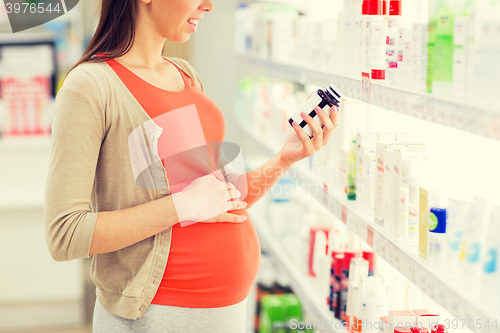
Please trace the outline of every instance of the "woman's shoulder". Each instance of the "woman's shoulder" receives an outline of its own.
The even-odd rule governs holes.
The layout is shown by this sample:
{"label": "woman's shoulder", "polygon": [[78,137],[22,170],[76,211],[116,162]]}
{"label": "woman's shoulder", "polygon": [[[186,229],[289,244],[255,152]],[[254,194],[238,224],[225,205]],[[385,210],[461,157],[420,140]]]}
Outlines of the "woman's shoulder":
{"label": "woman's shoulder", "polygon": [[173,62],[181,68],[188,76],[192,78],[197,86],[202,90],[204,90],[202,82],[198,74],[188,61],[185,60],[180,58],[172,57],[164,57]]}
{"label": "woman's shoulder", "polygon": [[71,77],[72,81],[84,80],[88,80],[92,79],[99,82],[105,72],[106,66],[109,66],[104,62],[86,62],[80,64],[71,70],[67,75],[67,79]]}
{"label": "woman's shoulder", "polygon": [[78,65],[69,72],[66,77],[61,88],[72,89],[81,89],[82,92],[99,91],[101,95],[107,96],[112,85],[109,78],[111,69],[105,62],[86,62]]}

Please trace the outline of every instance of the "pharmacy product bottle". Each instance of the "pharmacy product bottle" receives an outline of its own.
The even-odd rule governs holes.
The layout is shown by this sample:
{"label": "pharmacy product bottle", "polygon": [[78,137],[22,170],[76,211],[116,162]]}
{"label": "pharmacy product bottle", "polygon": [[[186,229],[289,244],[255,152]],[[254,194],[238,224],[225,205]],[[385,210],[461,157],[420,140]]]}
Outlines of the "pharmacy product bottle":
{"label": "pharmacy product bottle", "polygon": [[357,172],[356,168],[357,146],[356,141],[352,140],[351,146],[348,154],[347,161],[347,199],[352,201],[356,201],[356,178]]}
{"label": "pharmacy product bottle", "polygon": [[384,83],[386,74],[385,72],[386,68],[386,41],[388,28],[387,21],[382,19],[378,15],[378,19],[374,20],[372,26],[371,32],[371,36],[368,38],[369,42],[369,58],[370,72],[371,82],[376,83]]}
{"label": "pharmacy product bottle", "polygon": [[369,265],[368,276],[373,276],[375,275],[376,267],[376,253],[371,250],[367,250],[362,252],[362,257],[366,260],[368,261]]}
{"label": "pharmacy product bottle", "polygon": [[463,241],[465,251],[461,267],[464,278],[463,280],[471,294],[480,294],[480,289],[481,280],[484,258],[484,248],[487,234],[488,222],[488,213],[490,209],[488,202],[484,198],[474,197],[471,207],[467,215],[465,226]]}
{"label": "pharmacy product bottle", "polygon": [[439,9],[438,13],[436,31],[436,41],[434,55],[434,60],[432,78],[432,93],[441,96],[453,96],[453,54],[454,48],[453,44],[454,22],[454,8],[447,5],[445,1],[443,1]]}
{"label": "pharmacy product bottle", "polygon": [[432,87],[434,67],[434,60],[436,44],[436,35],[438,20],[439,0],[429,0],[429,16],[427,34],[428,34],[427,43],[427,92],[430,93],[432,92]]}
{"label": "pharmacy product bottle", "polygon": [[411,67],[411,28],[406,28],[400,27],[398,31],[399,35],[399,39],[397,51],[397,59],[398,63],[397,68],[397,85],[401,87],[409,88],[410,80],[409,74]]}
{"label": "pharmacy product bottle", "polygon": [[375,21],[383,20],[382,13],[382,4],[381,0],[364,0],[362,5],[361,32],[361,50],[360,54],[361,64],[361,73],[370,73],[371,69],[372,44],[372,39],[374,24]]}
{"label": "pharmacy product bottle", "polygon": [[356,302],[359,298],[360,288],[361,282],[368,277],[369,263],[364,258],[356,257],[351,259],[349,270],[349,282],[346,305],[346,322],[350,323],[354,323],[354,312],[356,309]]}
{"label": "pharmacy product bottle", "polygon": [[353,73],[358,74],[361,70],[361,64],[360,62],[361,58],[360,54],[361,50],[361,31],[362,11],[361,11],[363,0],[350,0],[353,6],[351,26],[351,48],[352,66]]}
{"label": "pharmacy product bottle", "polygon": [[412,23],[411,44],[411,77],[410,89],[421,91],[427,91],[427,70],[428,32],[427,34],[428,27],[428,23]]}
{"label": "pharmacy product bottle", "polygon": [[375,149],[372,149],[367,155],[365,159],[366,163],[366,177],[367,177],[365,182],[366,186],[366,197],[364,211],[368,214],[372,216],[374,215],[375,207],[376,184],[377,168],[377,162]]}
{"label": "pharmacy product bottle", "polygon": [[361,73],[362,74],[368,71],[366,64],[366,56],[367,50],[366,46],[367,22],[367,5],[368,1],[367,0],[363,0],[362,7],[362,12],[360,24],[360,46],[359,61],[360,65]]}
{"label": "pharmacy product bottle", "polygon": [[352,251],[346,251],[344,254],[344,258],[342,262],[342,274],[341,281],[340,300],[338,303],[338,307],[339,307],[338,311],[340,318],[343,322],[347,322],[346,311],[347,305],[348,293],[350,273],[349,268],[350,270],[350,264],[352,259],[356,256],[356,252]]}
{"label": "pharmacy product bottle", "polygon": [[500,283],[499,285],[500,277],[499,265],[500,243],[499,241],[500,237],[500,206],[494,206],[489,217],[489,228],[488,237],[485,246],[485,256],[483,266],[481,285],[481,299],[485,306],[490,308],[499,309],[500,307],[500,302],[499,298],[500,294]]}
{"label": "pharmacy product bottle", "polygon": [[457,98],[464,99],[466,92],[466,54],[467,32],[469,19],[464,12],[464,15],[456,16],[454,20],[454,27],[453,42],[454,46],[453,59],[453,95]]}
{"label": "pharmacy product bottle", "polygon": [[404,239],[408,238],[409,224],[408,218],[409,216],[409,187],[401,187],[400,191],[399,222],[399,237],[404,238]]}
{"label": "pharmacy product bottle", "polygon": [[419,197],[420,183],[418,177],[409,177],[409,192],[408,215],[408,236],[410,245],[414,246],[418,246],[419,234]]}
{"label": "pharmacy product bottle", "polygon": [[333,277],[332,279],[330,293],[330,309],[334,314],[335,318],[340,319],[340,307],[337,305],[340,300],[341,285],[342,267],[342,262],[344,258],[344,253],[337,253],[333,258],[332,267],[333,265],[332,272]]}
{"label": "pharmacy product bottle", "polygon": [[398,27],[403,25],[402,8],[402,1],[400,0],[391,0],[389,1],[388,2],[388,18],[387,16],[388,24],[388,28],[389,30],[394,27]]}
{"label": "pharmacy product bottle", "polygon": [[363,295],[364,291],[363,288],[363,284],[365,277],[358,282],[352,285],[351,291],[352,293],[352,301],[350,305],[350,324],[347,332],[358,333],[362,331],[362,307]]}
{"label": "pharmacy product bottle", "polygon": [[378,333],[379,330],[374,323],[378,322],[380,317],[386,315],[388,311],[387,306],[383,292],[383,282],[381,278],[377,276],[369,276],[363,283],[363,289],[365,292],[362,302],[362,317],[363,323],[371,323],[363,326],[362,333]]}
{"label": "pharmacy product bottle", "polygon": [[447,212],[445,208],[440,208],[434,207],[430,209],[429,218],[429,248],[430,257],[442,265],[445,261],[446,233]]}
{"label": "pharmacy product bottle", "polygon": [[385,77],[387,85],[396,86],[397,84],[397,68],[398,64],[397,59],[397,55],[399,39],[399,28],[402,24],[402,17],[401,15],[402,5],[401,1],[393,1],[389,1],[388,31],[386,38],[386,66]]}
{"label": "pharmacy product bottle", "polygon": [[454,197],[450,197],[447,212],[447,226],[446,258],[447,270],[453,274],[458,274],[459,260],[460,247],[463,239],[464,229],[469,209],[471,205],[472,199],[453,196]]}

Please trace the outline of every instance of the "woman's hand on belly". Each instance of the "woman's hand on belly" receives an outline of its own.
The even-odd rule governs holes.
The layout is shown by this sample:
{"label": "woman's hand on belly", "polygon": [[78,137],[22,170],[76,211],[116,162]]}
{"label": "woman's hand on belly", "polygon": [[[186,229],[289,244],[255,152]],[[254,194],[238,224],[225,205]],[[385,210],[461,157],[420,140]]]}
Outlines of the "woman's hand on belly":
{"label": "woman's hand on belly", "polygon": [[[220,214],[212,218],[202,221],[204,223],[227,222],[236,223],[241,223],[247,220],[247,216],[243,215],[232,214],[227,212],[224,213]],[[241,202],[235,206],[238,207],[234,210],[242,209],[246,207],[247,206],[246,202]]]}
{"label": "woman's hand on belly", "polygon": [[190,184],[181,192],[172,195],[175,207],[181,226],[192,224],[198,222],[206,222],[210,223],[217,222],[242,222],[246,220],[246,216],[239,215],[228,213],[228,211],[242,209],[246,207],[247,203],[239,199],[241,193],[230,183],[220,181],[212,174],[198,178]]}

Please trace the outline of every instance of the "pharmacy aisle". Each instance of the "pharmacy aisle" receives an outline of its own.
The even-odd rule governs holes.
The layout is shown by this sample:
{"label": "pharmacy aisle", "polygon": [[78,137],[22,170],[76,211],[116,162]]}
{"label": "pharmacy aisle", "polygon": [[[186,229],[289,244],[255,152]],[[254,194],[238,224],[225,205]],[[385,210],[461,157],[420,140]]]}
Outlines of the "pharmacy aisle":
{"label": "pharmacy aisle", "polygon": [[262,265],[256,283],[252,312],[254,332],[497,332],[500,315],[500,278],[498,257],[500,230],[499,161],[500,141],[500,105],[494,93],[500,86],[496,56],[500,55],[500,5],[494,1],[398,0],[297,0],[293,1],[256,1],[239,4],[234,13],[234,52],[238,67],[239,83],[234,115],[243,149],[258,153],[245,159],[252,170],[278,151],[293,131],[288,122],[297,121],[311,137],[310,127],[297,116],[303,111],[319,120],[313,108],[318,105],[329,113],[339,109],[339,123],[327,146],[307,159],[295,164],[263,200],[250,209],[262,246]]}

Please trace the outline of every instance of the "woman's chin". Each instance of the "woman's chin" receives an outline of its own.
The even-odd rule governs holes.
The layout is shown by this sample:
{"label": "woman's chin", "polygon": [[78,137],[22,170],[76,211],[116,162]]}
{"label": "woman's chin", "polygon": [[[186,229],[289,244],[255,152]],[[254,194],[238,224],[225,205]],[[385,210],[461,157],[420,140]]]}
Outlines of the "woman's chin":
{"label": "woman's chin", "polygon": [[184,43],[190,40],[191,34],[186,34],[188,35],[180,36],[176,36],[171,38],[167,37],[166,38],[171,41],[174,42],[180,43]]}

